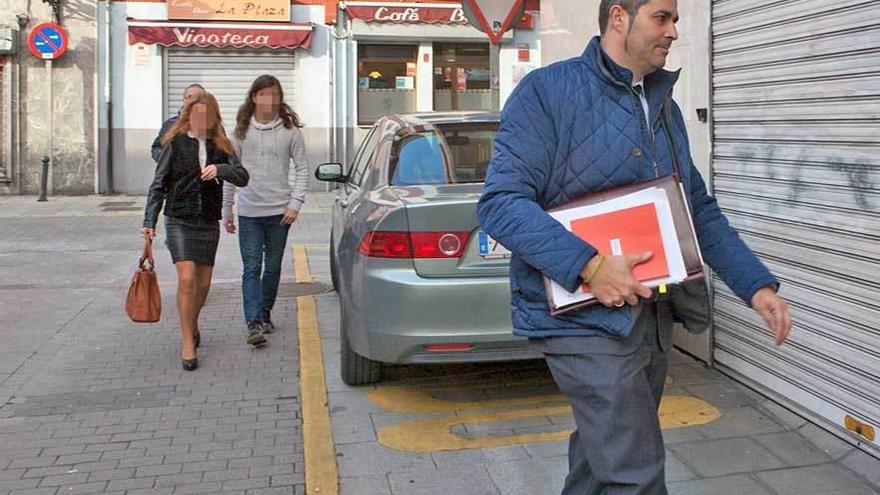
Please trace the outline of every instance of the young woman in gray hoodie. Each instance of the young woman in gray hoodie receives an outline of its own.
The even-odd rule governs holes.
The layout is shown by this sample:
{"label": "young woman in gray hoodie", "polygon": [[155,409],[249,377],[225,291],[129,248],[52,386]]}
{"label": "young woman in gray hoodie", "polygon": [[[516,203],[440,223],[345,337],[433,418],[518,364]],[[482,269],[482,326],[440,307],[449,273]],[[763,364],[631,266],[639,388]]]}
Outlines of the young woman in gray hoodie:
{"label": "young woman in gray hoodie", "polygon": [[275,331],[271,316],[277,293],[285,247],[290,226],[297,218],[299,210],[305,199],[309,178],[305,147],[299,117],[284,101],[283,91],[279,80],[271,75],[262,75],[253,82],[246,99],[238,111],[236,128],[232,138],[233,148],[251,175],[247,187],[238,188],[227,182],[223,192],[223,223],[228,233],[236,233],[236,227],[233,209],[237,189],[237,201],[240,249],[243,263],[242,285],[246,339],[249,344],[256,346],[266,343],[265,335]]}

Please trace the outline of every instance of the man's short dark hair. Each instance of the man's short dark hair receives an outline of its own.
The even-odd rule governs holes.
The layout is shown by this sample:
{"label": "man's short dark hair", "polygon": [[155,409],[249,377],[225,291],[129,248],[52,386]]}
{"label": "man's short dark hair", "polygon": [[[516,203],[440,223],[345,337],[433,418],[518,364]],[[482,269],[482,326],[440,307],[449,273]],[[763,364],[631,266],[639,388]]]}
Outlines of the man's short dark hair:
{"label": "man's short dark hair", "polygon": [[202,90],[202,91],[206,91],[206,89],[201,84],[197,83],[192,83],[185,88],[184,93],[190,89],[196,87]]}
{"label": "man's short dark hair", "polygon": [[600,33],[604,34],[607,28],[609,20],[611,7],[620,6],[630,15],[630,28],[632,25],[638,11],[643,5],[650,2],[650,0],[602,0],[600,4],[599,13],[599,19]]}

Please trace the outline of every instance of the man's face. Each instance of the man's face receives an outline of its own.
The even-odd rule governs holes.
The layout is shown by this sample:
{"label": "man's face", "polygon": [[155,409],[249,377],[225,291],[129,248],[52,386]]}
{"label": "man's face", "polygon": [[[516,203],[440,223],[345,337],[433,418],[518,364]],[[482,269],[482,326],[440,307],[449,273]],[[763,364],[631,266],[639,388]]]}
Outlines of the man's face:
{"label": "man's face", "polygon": [[195,100],[202,94],[203,90],[196,86],[188,88],[185,92],[183,96],[183,106],[185,106],[191,102]]}
{"label": "man's face", "polygon": [[639,68],[645,75],[664,68],[671,44],[679,37],[675,24],[678,20],[677,0],[651,0],[639,9],[625,39],[625,49],[632,64]]}

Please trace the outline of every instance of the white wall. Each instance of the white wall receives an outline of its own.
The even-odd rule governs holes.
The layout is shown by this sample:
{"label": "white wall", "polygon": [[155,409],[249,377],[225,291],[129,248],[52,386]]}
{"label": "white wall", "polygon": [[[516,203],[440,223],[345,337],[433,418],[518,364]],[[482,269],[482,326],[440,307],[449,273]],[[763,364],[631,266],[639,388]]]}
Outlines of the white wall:
{"label": "white wall", "polygon": [[[535,28],[531,30],[515,30],[513,42],[503,44],[499,58],[500,96],[501,109],[519,80],[530,71],[541,66],[542,59],[541,46],[541,16],[536,11],[533,15],[535,22]],[[518,62],[518,48],[520,44],[528,44],[530,53],[529,62]]]}
{"label": "white wall", "polygon": [[163,115],[162,78],[163,69],[161,47],[157,45],[148,45],[149,57],[136,56],[137,49],[128,43],[127,17],[142,20],[167,20],[166,7],[164,3],[147,3],[115,2],[112,7],[112,28],[111,94],[113,101],[113,128],[123,128],[142,129],[153,128],[162,122]]}
{"label": "white wall", "polygon": [[433,47],[433,43],[429,41],[423,41],[419,43],[417,63],[416,92],[417,90],[417,111],[422,112],[428,112],[433,111],[434,76],[433,71],[434,60]]}
{"label": "white wall", "polygon": [[303,133],[306,145],[310,170],[311,190],[325,190],[325,184],[317,182],[313,177],[313,172],[317,165],[330,161],[330,130],[332,126],[331,103],[333,97],[334,89],[331,78],[330,41],[330,28],[324,24],[325,8],[318,5],[293,5],[292,10],[293,22],[310,22],[314,24],[311,47],[307,49],[297,48],[297,73],[295,77],[297,87],[292,104],[304,123]]}

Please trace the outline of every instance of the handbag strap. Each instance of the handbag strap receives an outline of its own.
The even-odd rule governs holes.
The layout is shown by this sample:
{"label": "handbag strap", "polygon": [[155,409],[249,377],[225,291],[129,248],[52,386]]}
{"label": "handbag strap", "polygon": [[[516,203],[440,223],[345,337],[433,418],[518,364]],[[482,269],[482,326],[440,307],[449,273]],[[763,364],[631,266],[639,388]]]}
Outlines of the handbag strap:
{"label": "handbag strap", "polygon": [[[144,247],[138,263],[139,268],[148,271],[152,271],[155,265],[154,260],[152,249],[152,239],[145,239]],[[145,260],[149,262],[149,267],[145,267],[144,264]]]}
{"label": "handbag strap", "polygon": [[680,182],[682,179],[681,170],[675,147],[675,143],[673,139],[673,135],[671,130],[672,122],[671,113],[670,109],[672,102],[670,97],[664,104],[661,110],[663,119],[664,119],[663,127],[669,143],[671,155],[673,163],[674,172]]}

